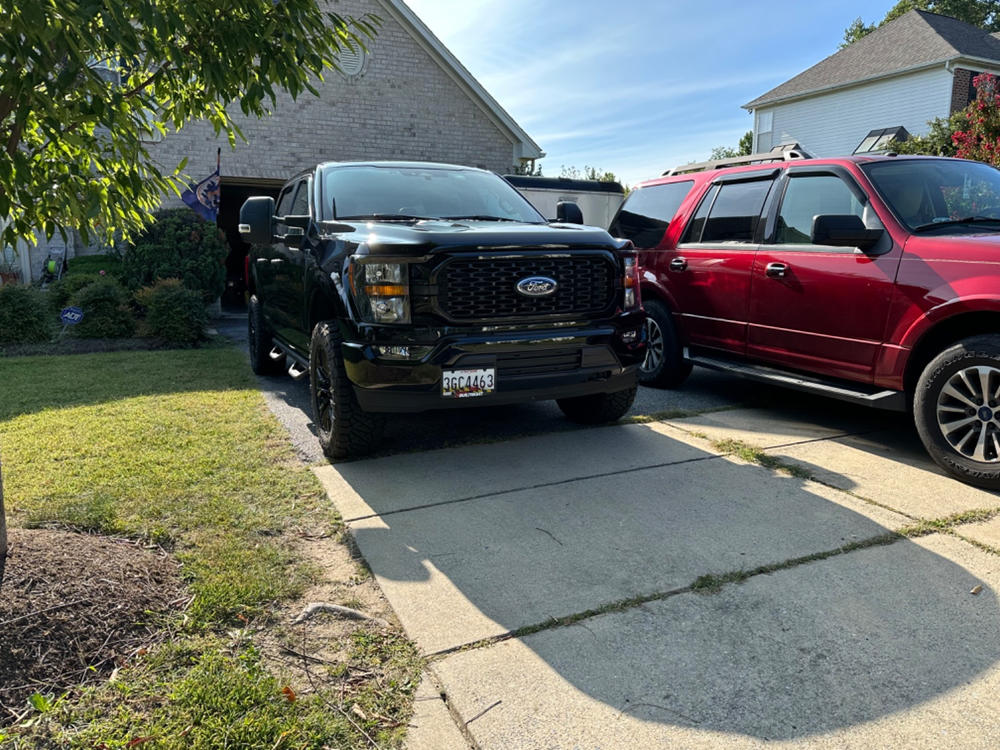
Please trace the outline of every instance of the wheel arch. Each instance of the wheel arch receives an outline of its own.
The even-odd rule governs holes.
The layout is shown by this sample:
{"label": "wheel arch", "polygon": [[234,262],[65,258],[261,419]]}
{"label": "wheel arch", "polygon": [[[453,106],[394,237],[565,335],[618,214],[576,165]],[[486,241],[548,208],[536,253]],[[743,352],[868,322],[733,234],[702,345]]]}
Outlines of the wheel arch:
{"label": "wheel arch", "polygon": [[956,314],[937,322],[923,334],[913,347],[908,358],[904,378],[904,388],[909,395],[913,393],[920,375],[928,363],[941,352],[961,340],[973,336],[990,333],[1000,334],[1000,311],[970,311]]}

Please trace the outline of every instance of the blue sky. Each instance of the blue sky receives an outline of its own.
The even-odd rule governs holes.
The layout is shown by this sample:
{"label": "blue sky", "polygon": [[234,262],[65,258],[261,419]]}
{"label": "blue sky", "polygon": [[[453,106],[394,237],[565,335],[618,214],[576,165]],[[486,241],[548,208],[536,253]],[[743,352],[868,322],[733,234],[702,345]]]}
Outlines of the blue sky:
{"label": "blue sky", "polygon": [[775,0],[765,3],[716,1],[588,0],[407,0],[408,4],[548,154],[542,162],[544,174],[558,177],[562,166],[592,166],[615,172],[625,183],[634,184],[678,164],[707,158],[714,145],[734,145],[752,125],[752,117],[740,106],[837,51],[844,29],[859,15],[868,23],[882,19],[894,0],[846,0],[814,3]]}

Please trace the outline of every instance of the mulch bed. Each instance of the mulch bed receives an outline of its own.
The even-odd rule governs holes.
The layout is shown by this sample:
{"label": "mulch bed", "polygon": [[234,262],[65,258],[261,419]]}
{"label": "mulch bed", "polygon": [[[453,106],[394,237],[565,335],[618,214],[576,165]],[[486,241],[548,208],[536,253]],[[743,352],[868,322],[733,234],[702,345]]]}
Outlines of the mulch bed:
{"label": "mulch bed", "polygon": [[180,611],[189,600],[179,576],[177,562],[162,550],[145,548],[133,542],[65,531],[8,529],[10,548],[0,595],[0,726],[17,721],[26,711],[28,697],[37,692],[54,697],[90,681],[105,679],[114,669],[163,638],[163,614]]}

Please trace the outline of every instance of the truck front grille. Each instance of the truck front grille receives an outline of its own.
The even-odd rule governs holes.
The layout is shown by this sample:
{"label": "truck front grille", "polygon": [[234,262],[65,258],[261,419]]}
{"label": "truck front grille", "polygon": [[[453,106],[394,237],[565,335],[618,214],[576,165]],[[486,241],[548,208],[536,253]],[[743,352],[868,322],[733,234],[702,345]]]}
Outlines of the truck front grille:
{"label": "truck front grille", "polygon": [[[479,258],[454,258],[445,263],[438,277],[438,305],[444,315],[454,320],[465,321],[552,316],[593,315],[606,310],[613,300],[616,269],[610,257],[601,254],[560,257],[514,258],[483,259]],[[542,297],[527,297],[518,292],[516,287],[520,281],[531,276],[541,276],[553,279],[559,284],[554,294]]]}

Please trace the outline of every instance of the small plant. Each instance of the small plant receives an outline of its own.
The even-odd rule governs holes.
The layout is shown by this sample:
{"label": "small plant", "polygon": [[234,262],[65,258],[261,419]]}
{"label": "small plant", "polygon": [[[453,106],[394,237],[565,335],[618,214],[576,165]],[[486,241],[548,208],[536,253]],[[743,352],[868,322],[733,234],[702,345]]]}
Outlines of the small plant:
{"label": "small plant", "polygon": [[225,278],[224,260],[227,254],[226,246],[217,227],[201,219],[193,212],[187,209],[159,211],[153,224],[138,237],[123,259],[122,278],[126,286],[133,291],[153,284],[158,280],[171,278],[180,279],[187,288],[200,292],[206,304],[219,297],[224,290]]}
{"label": "small plant", "polygon": [[11,284],[0,287],[0,345],[13,344],[41,343],[50,340],[53,332],[54,318],[44,293],[30,286],[17,284]]}
{"label": "small plant", "polygon": [[145,324],[148,334],[175,344],[192,345],[205,340],[208,318],[203,297],[197,292],[187,288],[177,279],[162,279],[152,286],[143,288],[137,293],[135,298],[138,305],[145,310]]}
{"label": "small plant", "polygon": [[83,288],[71,299],[71,303],[81,308],[84,315],[83,319],[74,329],[74,334],[82,338],[124,338],[134,335],[135,323],[127,304],[128,295],[120,284],[109,278],[102,278]]}

